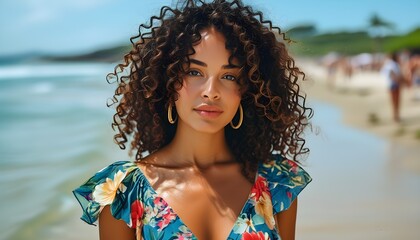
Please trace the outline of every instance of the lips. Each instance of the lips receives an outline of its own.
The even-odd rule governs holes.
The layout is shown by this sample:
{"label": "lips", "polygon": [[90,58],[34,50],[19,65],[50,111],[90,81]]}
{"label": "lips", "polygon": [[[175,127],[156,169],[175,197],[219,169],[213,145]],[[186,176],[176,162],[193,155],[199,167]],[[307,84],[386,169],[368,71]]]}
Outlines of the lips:
{"label": "lips", "polygon": [[200,105],[200,106],[193,109],[196,112],[201,116],[204,117],[208,117],[212,118],[217,117],[223,113],[223,109],[222,111],[219,107],[207,105]]}

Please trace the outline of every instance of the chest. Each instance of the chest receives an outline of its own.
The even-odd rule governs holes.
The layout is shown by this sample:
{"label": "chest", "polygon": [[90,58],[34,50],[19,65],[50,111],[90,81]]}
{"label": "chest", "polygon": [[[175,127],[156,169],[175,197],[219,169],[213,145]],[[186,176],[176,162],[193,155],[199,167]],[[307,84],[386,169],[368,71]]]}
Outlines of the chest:
{"label": "chest", "polygon": [[161,198],[162,203],[173,216],[179,218],[180,222],[186,226],[198,239],[226,239],[229,234],[232,230],[243,208],[249,200],[252,184],[241,176],[221,175],[209,177],[191,174],[184,174],[183,179],[179,179],[172,181],[167,181],[154,185],[158,196]]}

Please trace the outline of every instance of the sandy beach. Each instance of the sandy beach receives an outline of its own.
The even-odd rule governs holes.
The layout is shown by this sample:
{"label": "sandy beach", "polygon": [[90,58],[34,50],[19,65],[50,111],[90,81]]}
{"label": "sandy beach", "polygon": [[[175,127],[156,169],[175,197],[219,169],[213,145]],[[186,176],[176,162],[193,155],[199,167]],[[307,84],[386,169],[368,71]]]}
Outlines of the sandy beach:
{"label": "sandy beach", "polygon": [[[410,93],[406,88],[402,90],[401,124],[392,122],[390,102],[385,82],[378,72],[356,72],[350,80],[338,74],[333,88],[327,81],[327,71],[312,60],[302,60],[297,62],[308,76],[303,88],[308,95],[309,106],[314,107],[315,112],[313,124],[320,129],[317,135],[309,135],[309,146],[311,150],[308,160],[304,164],[315,180],[305,191],[300,198],[296,239],[318,240],[331,239],[420,239],[420,204],[420,140],[416,133],[420,128],[420,102],[412,101]],[[376,118],[373,122],[372,115]]]}
{"label": "sandy beach", "polygon": [[[414,100],[413,95],[413,90],[406,87],[402,88],[401,93],[401,107],[400,112],[401,118],[401,122],[397,123],[392,120],[391,103],[390,98],[384,77],[379,72],[369,71],[361,71],[355,72],[351,78],[346,77],[340,72],[337,73],[333,81],[327,81],[328,77],[327,70],[313,60],[303,59],[298,61],[304,71],[307,75],[307,80],[304,84],[303,89],[311,98],[324,102],[330,103],[340,108],[343,112],[343,116],[342,121],[348,125],[387,139],[392,142],[400,144],[411,148],[418,147],[420,150],[420,100]],[[420,173],[420,157],[412,156],[410,166]]]}

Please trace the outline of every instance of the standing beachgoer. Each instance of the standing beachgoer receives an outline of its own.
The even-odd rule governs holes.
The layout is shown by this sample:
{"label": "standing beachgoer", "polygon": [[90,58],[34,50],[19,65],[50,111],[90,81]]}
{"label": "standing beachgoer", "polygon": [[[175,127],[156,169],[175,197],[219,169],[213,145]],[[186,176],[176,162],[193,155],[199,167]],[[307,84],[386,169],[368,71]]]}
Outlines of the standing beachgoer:
{"label": "standing beachgoer", "polygon": [[390,54],[384,63],[383,68],[382,66],[381,72],[385,77],[387,81],[391,99],[393,118],[395,122],[400,122],[400,89],[402,82],[403,84],[403,79],[398,61],[398,55],[395,51],[394,53]]}

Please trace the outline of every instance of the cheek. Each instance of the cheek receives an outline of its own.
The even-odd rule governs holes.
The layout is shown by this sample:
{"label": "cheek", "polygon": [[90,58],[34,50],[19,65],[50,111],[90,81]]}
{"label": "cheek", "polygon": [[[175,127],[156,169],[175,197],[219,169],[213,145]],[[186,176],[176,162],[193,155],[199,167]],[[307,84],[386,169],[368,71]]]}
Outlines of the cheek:
{"label": "cheek", "polygon": [[187,96],[186,92],[183,88],[181,89],[177,92],[178,94],[178,96],[175,102],[175,106],[178,113],[180,113],[181,110],[182,112],[182,106],[185,106],[186,101],[187,103],[187,99],[186,95]]}
{"label": "cheek", "polygon": [[231,114],[235,115],[238,110],[241,100],[241,95],[239,91],[239,90],[235,91],[231,91],[229,95],[228,99],[226,99],[229,104],[228,105],[231,110]]}
{"label": "cheek", "polygon": [[187,109],[191,108],[194,103],[194,99],[196,98],[194,94],[195,92],[191,87],[190,85],[185,84],[176,92],[178,93],[178,97],[176,101],[175,100],[175,105],[178,112],[178,113],[182,112],[181,113]]}
{"label": "cheek", "polygon": [[184,85],[182,87],[178,88],[177,95],[178,93],[178,97],[176,102],[181,102],[185,100],[186,99],[188,99],[189,94],[190,96],[188,88],[187,88],[184,83]]}
{"label": "cheek", "polygon": [[189,82],[191,81],[185,81],[184,79],[183,85],[179,88],[178,92],[179,96],[179,98],[188,98],[197,95],[199,90],[199,86],[196,84]]}
{"label": "cheek", "polygon": [[236,102],[238,106],[241,100],[241,93],[239,87],[236,88],[229,89],[226,93],[226,96],[228,96],[230,101],[236,105]]}

